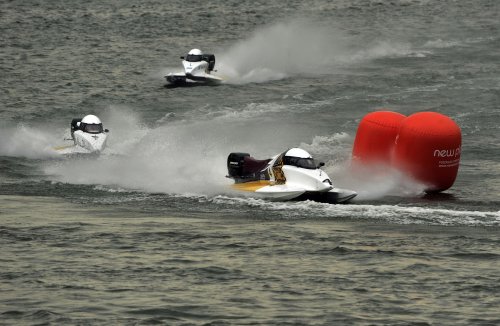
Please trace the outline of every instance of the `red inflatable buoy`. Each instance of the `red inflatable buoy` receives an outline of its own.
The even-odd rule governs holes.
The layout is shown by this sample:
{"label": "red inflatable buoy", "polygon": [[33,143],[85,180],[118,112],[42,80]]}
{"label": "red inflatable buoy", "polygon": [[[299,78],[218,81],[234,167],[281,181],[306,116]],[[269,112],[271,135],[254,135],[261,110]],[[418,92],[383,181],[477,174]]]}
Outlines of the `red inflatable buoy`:
{"label": "red inflatable buoy", "polygon": [[419,181],[427,185],[426,192],[436,192],[446,190],[452,186],[456,178],[459,166],[461,151],[461,131],[459,127],[453,120],[446,116],[435,112],[421,112],[412,115],[402,121],[394,148],[394,152],[392,164],[395,167]]}
{"label": "red inflatable buoy", "polygon": [[361,121],[358,127],[353,146],[352,155],[353,161],[357,163],[368,164],[379,164],[390,165],[391,159],[393,149],[400,125],[406,116],[397,112],[387,111],[378,111],[367,114]]}

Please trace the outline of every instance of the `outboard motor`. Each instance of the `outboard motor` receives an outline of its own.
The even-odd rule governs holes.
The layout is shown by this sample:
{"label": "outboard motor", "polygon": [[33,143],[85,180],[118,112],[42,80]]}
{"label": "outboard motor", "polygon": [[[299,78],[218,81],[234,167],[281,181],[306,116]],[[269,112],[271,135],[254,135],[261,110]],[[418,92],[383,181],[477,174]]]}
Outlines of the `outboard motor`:
{"label": "outboard motor", "polygon": [[71,132],[71,136],[74,140],[74,135],[73,135],[75,131],[80,129],[79,127],[79,123],[81,123],[82,119],[83,118],[74,118],[76,119],[72,119],[70,127]]}
{"label": "outboard motor", "polygon": [[208,62],[208,70],[209,72],[214,70],[215,64],[215,55],[213,54],[204,54],[203,56],[203,60],[207,62]]}
{"label": "outboard motor", "polygon": [[247,153],[230,153],[227,159],[228,176],[234,178],[240,177],[243,176],[244,161],[245,157],[249,157],[251,155]]}

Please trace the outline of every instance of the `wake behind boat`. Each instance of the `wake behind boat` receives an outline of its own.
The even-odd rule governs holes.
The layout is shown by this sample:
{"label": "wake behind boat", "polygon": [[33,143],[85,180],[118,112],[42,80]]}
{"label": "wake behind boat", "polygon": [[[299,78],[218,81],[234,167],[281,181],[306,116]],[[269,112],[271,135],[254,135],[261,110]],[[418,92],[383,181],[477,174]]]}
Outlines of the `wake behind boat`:
{"label": "wake behind boat", "polygon": [[53,148],[57,153],[62,155],[83,154],[100,154],[106,146],[108,129],[104,129],[101,121],[96,115],[88,115],[83,118],[73,119],[70,126],[71,138],[72,144],[56,147]]}
{"label": "wake behind boat", "polygon": [[200,49],[192,49],[186,56],[179,57],[183,60],[182,63],[184,71],[175,73],[170,73],[165,77],[170,86],[184,86],[207,85],[217,85],[223,82],[221,78],[213,74],[215,66],[215,55],[211,54],[204,54]]}
{"label": "wake behind boat", "polygon": [[299,148],[293,148],[269,159],[259,160],[252,157],[247,153],[231,153],[227,158],[228,178],[234,179],[233,189],[240,191],[251,192],[258,197],[273,200],[311,200],[329,203],[346,203],[358,194],[354,191],[334,187],[332,182],[328,175],[319,168],[325,164],[323,162],[317,166],[309,153]]}

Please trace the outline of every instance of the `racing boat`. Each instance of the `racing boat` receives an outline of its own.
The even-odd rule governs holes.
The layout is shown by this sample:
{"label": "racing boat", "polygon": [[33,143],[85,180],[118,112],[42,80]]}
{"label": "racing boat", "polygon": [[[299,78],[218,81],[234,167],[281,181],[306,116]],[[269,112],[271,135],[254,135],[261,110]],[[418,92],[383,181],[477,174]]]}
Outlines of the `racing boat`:
{"label": "racing boat", "polygon": [[106,145],[108,129],[104,129],[101,121],[96,115],[88,115],[83,118],[72,119],[70,127],[71,135],[71,139],[66,139],[74,142],[70,145],[55,147],[56,152],[60,154],[98,154],[103,151]]}
{"label": "racing boat", "polygon": [[230,153],[227,160],[228,178],[234,179],[233,189],[252,193],[259,197],[272,200],[311,200],[329,203],[346,203],[358,194],[354,191],[335,187],[327,174],[320,169],[325,164],[321,162],[317,165],[309,153],[299,148],[292,148],[269,159],[259,160],[252,157],[247,153]]}
{"label": "racing boat", "polygon": [[184,70],[183,72],[174,73],[170,73],[165,77],[168,83],[172,86],[183,86],[206,85],[217,85],[223,82],[221,78],[212,74],[214,72],[215,62],[215,55],[211,54],[204,54],[200,49],[193,49],[185,56],[181,57]]}

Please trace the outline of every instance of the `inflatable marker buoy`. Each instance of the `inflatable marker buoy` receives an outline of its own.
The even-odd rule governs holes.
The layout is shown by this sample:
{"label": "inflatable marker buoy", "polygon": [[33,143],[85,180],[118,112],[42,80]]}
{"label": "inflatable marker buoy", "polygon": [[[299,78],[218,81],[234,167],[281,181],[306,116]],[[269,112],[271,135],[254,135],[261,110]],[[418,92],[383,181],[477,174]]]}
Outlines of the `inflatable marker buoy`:
{"label": "inflatable marker buoy", "polygon": [[352,150],[352,158],[355,163],[363,163],[390,165],[392,153],[401,122],[407,117],[404,115],[396,112],[388,111],[378,111],[367,114],[361,121],[358,127]]}
{"label": "inflatable marker buoy", "polygon": [[427,185],[426,192],[436,192],[446,190],[452,186],[456,178],[459,166],[461,151],[461,131],[459,127],[453,120],[446,116],[435,112],[420,112],[412,115],[402,121],[395,144],[392,165],[398,169],[414,178],[414,179]]}
{"label": "inflatable marker buoy", "polygon": [[388,111],[379,111],[367,114],[361,121],[358,127],[352,151],[352,159],[355,166],[364,165],[372,169],[382,165],[394,167],[417,181],[426,185],[426,192],[437,192],[445,190],[452,186],[458,173],[461,151],[461,132],[459,126],[447,116],[434,112],[420,112],[407,117],[399,113]]}

